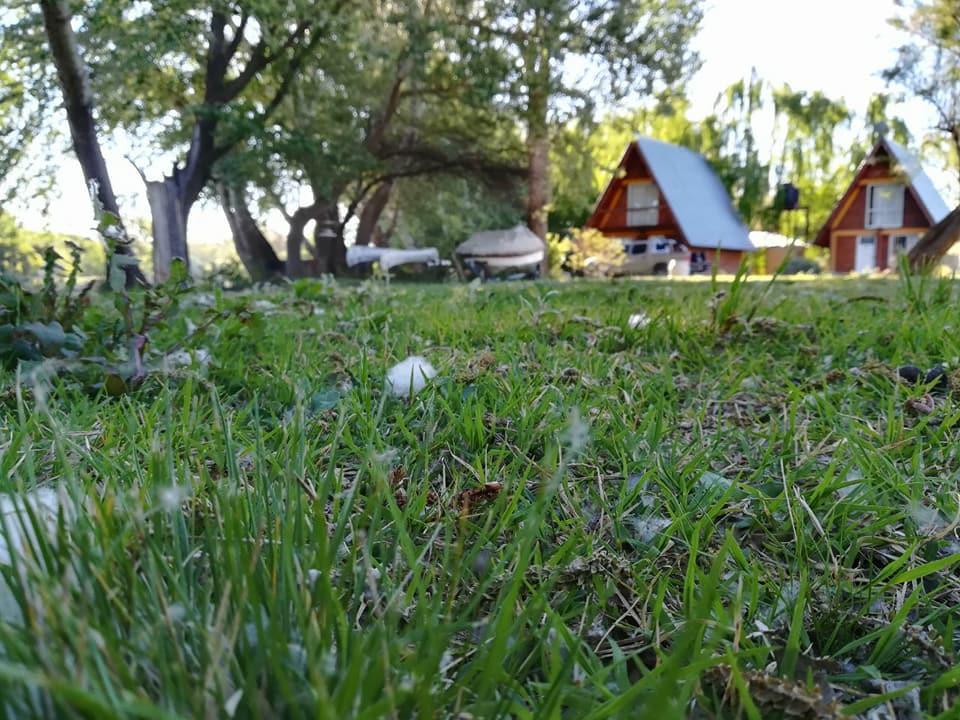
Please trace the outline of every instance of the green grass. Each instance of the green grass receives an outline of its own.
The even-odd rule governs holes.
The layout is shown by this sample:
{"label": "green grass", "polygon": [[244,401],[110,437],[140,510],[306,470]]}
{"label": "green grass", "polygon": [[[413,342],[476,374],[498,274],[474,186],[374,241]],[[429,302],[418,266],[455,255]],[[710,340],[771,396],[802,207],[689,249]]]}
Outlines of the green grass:
{"label": "green grass", "polygon": [[[197,305],[151,338],[155,370],[133,394],[114,399],[73,385],[68,375],[0,374],[0,491],[62,485],[83,509],[2,572],[21,612],[0,625],[0,716],[17,717],[517,717],[841,717],[884,705],[903,718],[917,706],[927,716],[950,717],[960,679],[954,660],[960,614],[960,544],[957,540],[960,403],[896,381],[892,371],[901,364],[960,366],[960,315],[950,283],[818,280],[774,285],[640,282],[466,286],[332,286],[314,282],[258,295],[218,295],[212,307]],[[385,370],[411,353],[424,355],[439,369],[436,381],[410,401],[384,394]],[[180,342],[212,353],[210,367],[160,368],[162,350]],[[646,327],[629,328],[628,316],[642,310],[651,318]],[[185,317],[203,329],[188,338]]]}

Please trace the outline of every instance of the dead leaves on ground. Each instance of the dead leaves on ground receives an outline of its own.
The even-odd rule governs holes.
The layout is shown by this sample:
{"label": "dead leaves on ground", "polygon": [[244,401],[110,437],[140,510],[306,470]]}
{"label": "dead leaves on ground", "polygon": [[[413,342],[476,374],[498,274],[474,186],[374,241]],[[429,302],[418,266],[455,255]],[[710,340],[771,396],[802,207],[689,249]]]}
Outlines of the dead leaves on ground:
{"label": "dead leaves on ground", "polygon": [[[479,486],[465,489],[454,495],[447,504],[449,508],[453,509],[463,514],[469,514],[473,508],[492,502],[499,495],[503,488],[502,482],[486,482]],[[404,466],[396,466],[389,473],[388,482],[393,492],[394,499],[400,509],[405,508],[409,501],[407,487],[409,478]],[[441,505],[439,494],[431,488],[427,491],[426,503],[427,507],[435,508]]]}
{"label": "dead leaves on ground", "polygon": [[[812,720],[838,719],[842,717],[842,707],[830,686],[825,684],[812,688],[806,685],[760,672],[740,669],[737,673],[752,701],[765,717],[769,713],[779,713],[788,718],[800,718]],[[720,665],[712,668],[704,675],[705,682],[723,691],[725,699],[729,702],[734,694],[742,691],[733,670],[728,665]]]}
{"label": "dead leaves on ground", "polygon": [[504,487],[501,482],[487,482],[480,486],[463,490],[453,497],[452,506],[458,509],[464,514],[468,514],[474,506],[490,502],[498,496]]}
{"label": "dead leaves on ground", "polygon": [[490,350],[484,350],[468,360],[465,367],[456,374],[456,378],[457,382],[466,383],[473,382],[496,364],[496,357]]}

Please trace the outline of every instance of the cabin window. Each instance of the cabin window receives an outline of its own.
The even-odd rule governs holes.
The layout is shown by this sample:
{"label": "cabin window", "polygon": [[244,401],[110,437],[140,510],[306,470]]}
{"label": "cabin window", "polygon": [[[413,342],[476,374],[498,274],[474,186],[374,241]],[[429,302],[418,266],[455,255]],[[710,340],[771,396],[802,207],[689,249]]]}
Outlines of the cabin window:
{"label": "cabin window", "polygon": [[908,254],[912,248],[916,245],[919,239],[917,235],[897,235],[890,237],[889,243],[888,260],[888,267],[893,268],[897,267],[899,260],[899,256]]}
{"label": "cabin window", "polygon": [[638,255],[645,254],[647,250],[647,245],[644,241],[643,243],[636,243],[631,246],[630,253],[632,255]]}
{"label": "cabin window", "polygon": [[865,228],[880,228],[901,227],[903,223],[905,186],[900,184],[879,184],[867,186],[867,200]]}
{"label": "cabin window", "polygon": [[627,185],[627,225],[632,227],[641,226],[657,226],[659,214],[659,193],[657,187],[651,183],[632,183]]}

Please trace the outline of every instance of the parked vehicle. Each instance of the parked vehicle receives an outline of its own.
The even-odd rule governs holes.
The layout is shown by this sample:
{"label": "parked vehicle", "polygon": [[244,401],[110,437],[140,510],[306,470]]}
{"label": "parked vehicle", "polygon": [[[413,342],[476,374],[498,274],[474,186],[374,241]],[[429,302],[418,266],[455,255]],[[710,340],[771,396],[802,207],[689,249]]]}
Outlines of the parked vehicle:
{"label": "parked vehicle", "polygon": [[690,251],[677,241],[663,237],[652,237],[647,239],[627,239],[623,240],[626,257],[623,264],[618,268],[618,275],[687,275],[692,271]]}

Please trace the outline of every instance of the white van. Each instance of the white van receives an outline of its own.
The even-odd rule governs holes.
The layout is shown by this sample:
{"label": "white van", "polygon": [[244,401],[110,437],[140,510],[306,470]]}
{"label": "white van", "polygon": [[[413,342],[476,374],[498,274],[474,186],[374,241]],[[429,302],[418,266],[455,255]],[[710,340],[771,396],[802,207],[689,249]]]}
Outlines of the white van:
{"label": "white van", "polygon": [[626,275],[685,275],[690,273],[690,252],[680,242],[661,236],[655,236],[645,239],[631,238],[622,240],[626,257],[623,264],[618,268],[618,273]]}

